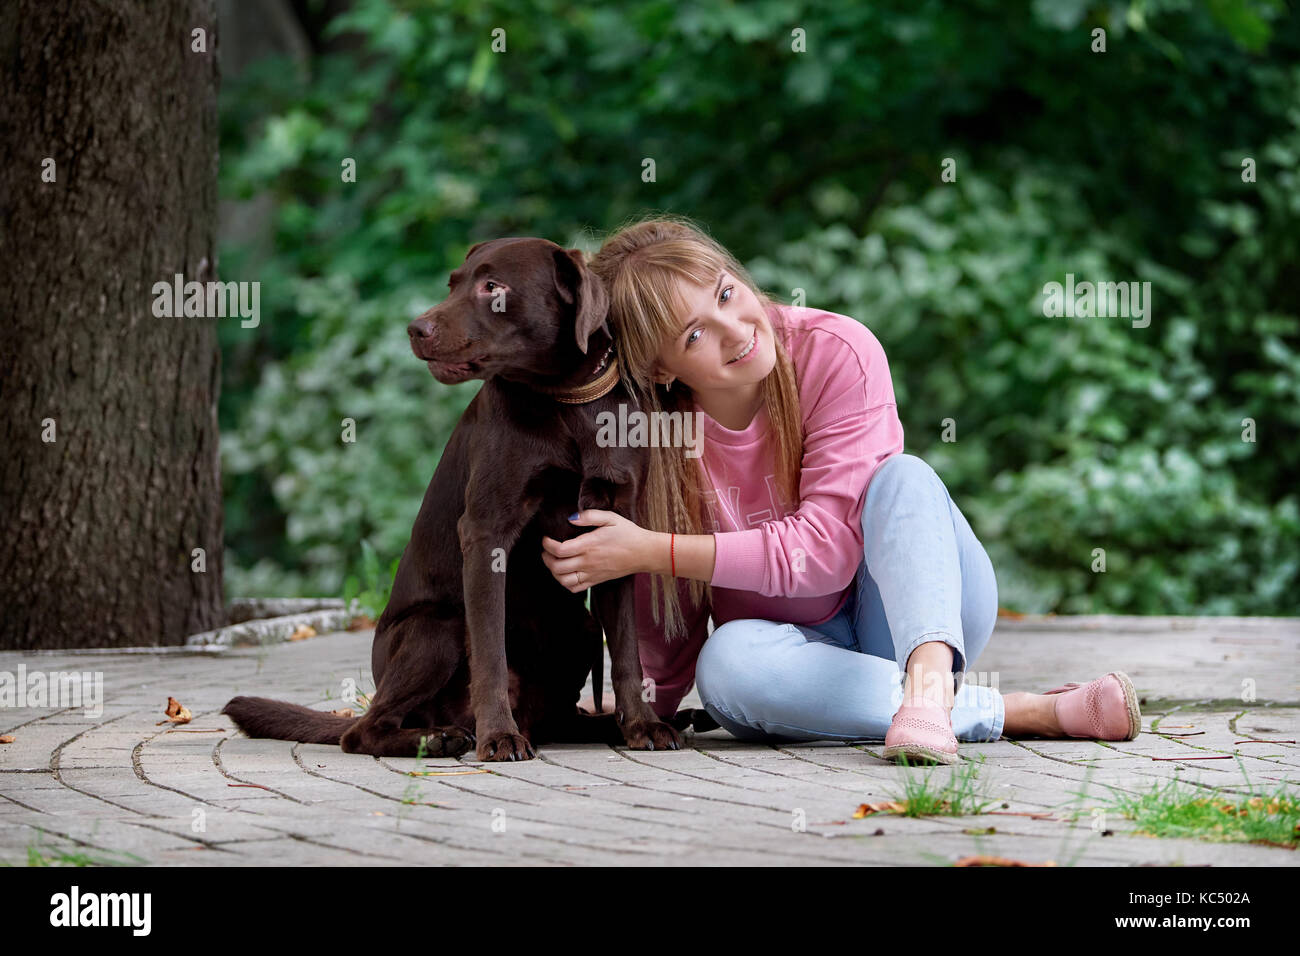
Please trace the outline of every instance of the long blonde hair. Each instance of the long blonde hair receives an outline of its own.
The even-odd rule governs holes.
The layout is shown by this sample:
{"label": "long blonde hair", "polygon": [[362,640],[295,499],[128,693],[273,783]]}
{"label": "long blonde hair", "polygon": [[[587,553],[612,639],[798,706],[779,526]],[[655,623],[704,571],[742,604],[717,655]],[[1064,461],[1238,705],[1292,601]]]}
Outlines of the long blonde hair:
{"label": "long blonde hair", "polygon": [[[620,373],[627,380],[644,413],[691,411],[692,391],[682,382],[674,382],[671,390],[652,381],[655,362],[662,342],[676,337],[686,311],[676,285],[682,281],[710,288],[722,271],[728,272],[749,288],[771,319],[775,330],[776,365],[759,387],[773,431],[777,483],[786,501],[797,501],[804,438],[794,366],[781,340],[782,326],[774,298],[758,288],[748,273],[730,253],[685,216],[659,215],[626,224],[607,239],[588,265],[606,285]],[[681,448],[652,447],[647,484],[641,500],[640,523],[653,531],[703,535],[703,458],[688,459]],[[668,575],[653,575],[651,583],[651,603],[655,624],[662,623],[669,641],[683,634],[685,628],[675,579]],[[688,589],[693,606],[712,606],[711,586],[692,578]]]}

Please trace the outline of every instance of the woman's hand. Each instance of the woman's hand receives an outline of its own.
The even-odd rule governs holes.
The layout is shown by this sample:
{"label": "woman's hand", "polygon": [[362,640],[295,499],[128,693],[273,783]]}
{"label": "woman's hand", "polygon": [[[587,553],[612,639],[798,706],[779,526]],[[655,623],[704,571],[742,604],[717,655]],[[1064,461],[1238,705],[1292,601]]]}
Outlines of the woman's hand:
{"label": "woman's hand", "polygon": [[645,570],[648,565],[647,554],[654,534],[614,512],[591,509],[579,513],[571,520],[574,525],[595,526],[595,530],[563,542],[544,536],[542,540],[544,562],[555,578],[571,592],[578,593],[603,582]]}

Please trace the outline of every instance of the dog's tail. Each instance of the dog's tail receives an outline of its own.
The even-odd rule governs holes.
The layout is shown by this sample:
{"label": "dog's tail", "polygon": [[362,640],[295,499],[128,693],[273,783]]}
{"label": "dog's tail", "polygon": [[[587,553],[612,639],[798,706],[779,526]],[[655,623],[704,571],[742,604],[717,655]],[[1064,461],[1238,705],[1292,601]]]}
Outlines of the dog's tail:
{"label": "dog's tail", "polygon": [[266,738],[311,743],[339,745],[342,735],[360,718],[338,716],[290,703],[258,697],[236,696],[226,704],[221,713],[228,715],[247,736],[254,738]]}

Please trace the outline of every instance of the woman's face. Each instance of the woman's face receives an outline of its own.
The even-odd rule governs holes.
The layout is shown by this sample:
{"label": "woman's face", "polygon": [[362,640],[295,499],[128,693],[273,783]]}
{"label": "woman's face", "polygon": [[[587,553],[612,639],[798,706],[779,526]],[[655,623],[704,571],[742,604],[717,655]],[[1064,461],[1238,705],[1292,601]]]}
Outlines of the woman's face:
{"label": "woman's face", "polygon": [[687,307],[678,335],[660,344],[655,380],[661,384],[677,378],[695,393],[723,392],[754,385],[763,380],[775,367],[776,357],[773,328],[758,300],[745,284],[725,270],[713,286],[705,287],[685,282],[679,283],[678,294]]}

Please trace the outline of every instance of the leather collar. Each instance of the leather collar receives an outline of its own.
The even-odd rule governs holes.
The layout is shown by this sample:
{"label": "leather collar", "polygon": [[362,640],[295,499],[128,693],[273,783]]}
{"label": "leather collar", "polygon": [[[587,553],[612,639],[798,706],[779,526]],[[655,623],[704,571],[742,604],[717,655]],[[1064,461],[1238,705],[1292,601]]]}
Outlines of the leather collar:
{"label": "leather collar", "polygon": [[568,404],[585,404],[603,396],[612,390],[619,380],[620,376],[616,357],[611,361],[614,354],[614,344],[610,343],[596,370],[596,377],[581,386],[533,386],[538,390],[553,397],[557,401]]}

